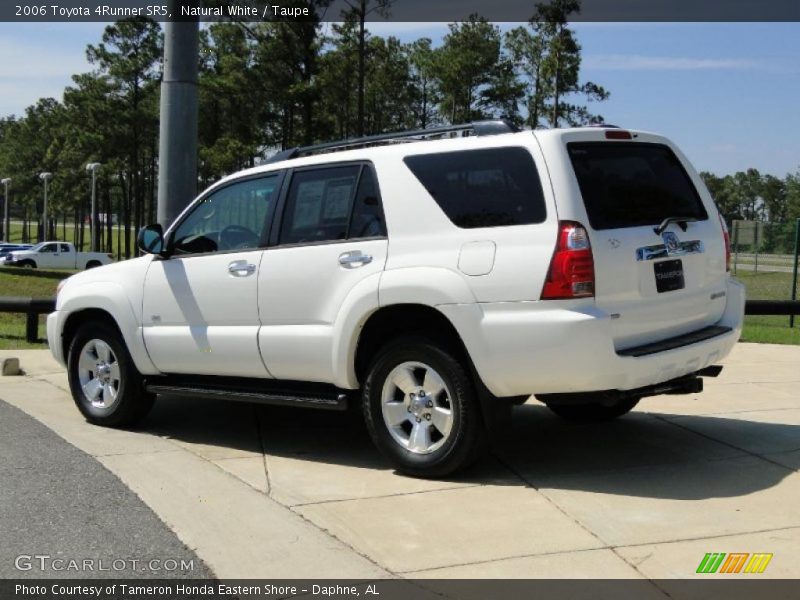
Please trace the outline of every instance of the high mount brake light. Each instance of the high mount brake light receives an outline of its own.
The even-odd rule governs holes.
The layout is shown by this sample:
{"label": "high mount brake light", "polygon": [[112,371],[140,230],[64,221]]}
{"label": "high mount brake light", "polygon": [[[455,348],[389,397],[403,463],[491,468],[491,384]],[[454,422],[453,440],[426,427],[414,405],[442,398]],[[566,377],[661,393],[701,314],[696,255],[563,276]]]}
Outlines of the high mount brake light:
{"label": "high mount brake light", "polygon": [[567,299],[594,296],[595,288],[595,282],[593,256],[587,231],[579,222],[563,221],[559,223],[558,240],[541,296],[541,300],[556,299]]}
{"label": "high mount brake light", "polygon": [[605,138],[612,140],[632,140],[632,135],[629,131],[621,130],[607,130],[605,133]]}

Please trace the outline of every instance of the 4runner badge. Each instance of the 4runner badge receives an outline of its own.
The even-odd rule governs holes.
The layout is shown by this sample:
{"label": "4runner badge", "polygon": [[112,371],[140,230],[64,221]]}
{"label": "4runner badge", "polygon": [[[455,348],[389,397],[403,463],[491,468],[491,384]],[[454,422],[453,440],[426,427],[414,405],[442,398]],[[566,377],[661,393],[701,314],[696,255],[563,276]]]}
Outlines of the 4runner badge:
{"label": "4runner badge", "polygon": [[676,234],[672,232],[663,232],[662,235],[662,239],[665,245],[668,254],[672,254],[678,251],[680,247],[680,243],[678,238]]}

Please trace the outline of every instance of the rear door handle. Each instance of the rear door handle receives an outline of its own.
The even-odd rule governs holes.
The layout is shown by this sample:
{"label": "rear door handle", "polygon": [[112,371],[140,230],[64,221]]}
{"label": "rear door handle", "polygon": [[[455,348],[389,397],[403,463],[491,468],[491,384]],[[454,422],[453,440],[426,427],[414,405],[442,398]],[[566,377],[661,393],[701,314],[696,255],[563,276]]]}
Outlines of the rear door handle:
{"label": "rear door handle", "polygon": [[361,267],[372,262],[373,258],[371,255],[365,254],[358,250],[343,253],[339,256],[338,261],[341,266],[347,269],[352,269]]}
{"label": "rear door handle", "polygon": [[252,275],[256,270],[256,265],[248,263],[246,260],[239,260],[231,262],[228,266],[228,272],[235,277],[246,277]]}

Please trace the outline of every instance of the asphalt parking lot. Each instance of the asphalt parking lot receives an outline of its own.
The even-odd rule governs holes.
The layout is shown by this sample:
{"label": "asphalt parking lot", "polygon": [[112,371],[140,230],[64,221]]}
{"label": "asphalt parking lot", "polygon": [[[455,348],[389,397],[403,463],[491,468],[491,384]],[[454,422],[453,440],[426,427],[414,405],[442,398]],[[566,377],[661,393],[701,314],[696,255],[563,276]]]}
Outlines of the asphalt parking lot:
{"label": "asphalt parking lot", "polygon": [[422,481],[396,475],[373,449],[363,428],[349,415],[220,402],[162,399],[138,431],[108,430],[85,424],[68,395],[65,375],[45,351],[2,351],[0,356],[19,356],[27,376],[0,379],[0,399],[26,412],[116,475],[220,578],[375,577],[445,578],[645,578],[654,580],[694,577],[699,563],[708,552],[773,553],[772,561],[759,577],[800,578],[796,557],[800,548],[800,347],[738,344],[719,379],[707,381],[704,394],[646,398],[630,416],[602,426],[581,426],[564,423],[535,401],[518,408],[510,436],[473,470],[454,480]]}

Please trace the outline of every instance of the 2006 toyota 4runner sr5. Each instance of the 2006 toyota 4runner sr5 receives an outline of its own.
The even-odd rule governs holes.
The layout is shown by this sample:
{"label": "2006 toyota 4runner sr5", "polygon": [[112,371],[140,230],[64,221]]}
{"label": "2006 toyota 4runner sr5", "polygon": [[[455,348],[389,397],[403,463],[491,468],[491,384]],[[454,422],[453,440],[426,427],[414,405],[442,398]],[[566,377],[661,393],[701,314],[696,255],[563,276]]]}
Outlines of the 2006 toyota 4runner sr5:
{"label": "2006 toyota 4runner sr5", "polygon": [[700,392],[703,376],[714,376],[742,332],[744,288],[729,276],[728,232],[705,186],[683,154],[665,137],[610,127],[521,131],[496,121],[284,151],[261,166],[225,178],[203,193],[163,232],[157,224],[141,230],[138,244],[147,255],[72,276],[63,284],[46,326],[51,353],[66,367],[76,406],[91,423],[120,427],[146,415],[158,393],[337,409],[358,405],[377,447],[404,472],[427,477],[443,477],[471,463],[503,416],[533,393],[558,415],[574,421],[595,422],[622,416],[645,396]]}

